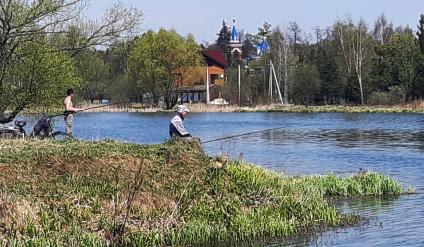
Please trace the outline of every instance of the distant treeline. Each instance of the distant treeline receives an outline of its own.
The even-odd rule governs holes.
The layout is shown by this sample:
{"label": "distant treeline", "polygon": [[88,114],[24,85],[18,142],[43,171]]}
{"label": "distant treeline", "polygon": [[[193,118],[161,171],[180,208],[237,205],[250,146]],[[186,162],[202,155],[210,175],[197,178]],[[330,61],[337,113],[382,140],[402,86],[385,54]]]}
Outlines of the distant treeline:
{"label": "distant treeline", "polygon": [[[285,26],[279,26],[272,28],[267,24],[260,28],[258,35],[242,34],[244,47],[243,55],[247,62],[256,52],[255,45],[266,37],[270,45],[270,51],[260,59],[249,62],[243,71],[242,101],[246,104],[255,104],[259,102],[269,102],[269,60],[273,62],[281,86],[284,102],[299,104],[338,104],[342,103],[359,104],[393,104],[406,102],[423,98],[424,94],[424,14],[418,19],[416,33],[409,27],[395,26],[382,14],[372,26],[361,20],[355,24],[350,18],[336,21],[332,26],[325,28],[315,28],[313,34],[305,34],[296,22],[292,22]],[[229,81],[227,95],[234,102],[238,96],[237,79],[237,72],[232,69],[229,74]],[[225,40],[222,29],[219,40]]]}
{"label": "distant treeline", "polygon": [[[77,57],[77,66],[84,82],[83,89],[83,97],[87,100],[103,97],[122,100],[132,99],[141,101],[143,95],[167,95],[167,105],[172,104],[175,98],[172,94],[172,84],[185,74],[178,67],[186,67],[200,64],[200,49],[214,49],[220,48],[224,51],[231,65],[226,71],[227,83],[223,90],[223,97],[234,103],[238,102],[238,79],[237,64],[242,63],[242,78],[241,99],[243,104],[250,105],[261,103],[272,103],[269,94],[270,60],[274,65],[284,102],[299,104],[395,104],[422,99],[424,95],[424,14],[418,19],[416,33],[409,27],[395,26],[382,14],[372,26],[361,20],[356,23],[348,18],[336,21],[332,26],[325,28],[315,28],[313,34],[305,34],[296,22],[291,22],[286,26],[271,27],[268,23],[258,30],[258,34],[241,33],[240,37],[243,44],[243,61],[231,61],[228,47],[229,41],[229,29],[224,22],[216,43],[196,45],[193,36],[182,37],[173,30],[150,31],[130,41],[117,43],[105,50],[96,50],[88,49]],[[256,45],[264,39],[268,41],[270,48],[267,53],[259,58],[256,57]],[[272,102],[277,100],[275,90]],[[180,74],[174,72],[178,70]]]}

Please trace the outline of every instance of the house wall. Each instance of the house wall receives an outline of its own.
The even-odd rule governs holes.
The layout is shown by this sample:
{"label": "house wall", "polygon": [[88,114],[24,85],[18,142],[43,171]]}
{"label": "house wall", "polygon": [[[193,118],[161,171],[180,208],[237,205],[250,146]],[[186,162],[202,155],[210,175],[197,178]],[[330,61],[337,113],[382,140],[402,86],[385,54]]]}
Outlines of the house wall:
{"label": "house wall", "polygon": [[[191,103],[206,102],[206,92],[204,91],[187,91],[179,93],[181,94],[178,95],[180,96],[183,103]],[[215,99],[220,97],[221,92],[219,88],[217,87],[212,87],[210,91],[210,99],[211,101]]]}
{"label": "house wall", "polygon": [[[181,72],[181,77],[178,83],[179,86],[206,85],[206,66],[198,66],[200,67],[190,68],[186,69],[186,70]],[[224,69],[221,68],[217,66],[209,66],[208,69],[210,78],[215,80],[210,80],[211,84],[215,84],[220,86],[224,85],[225,81],[224,76]]]}

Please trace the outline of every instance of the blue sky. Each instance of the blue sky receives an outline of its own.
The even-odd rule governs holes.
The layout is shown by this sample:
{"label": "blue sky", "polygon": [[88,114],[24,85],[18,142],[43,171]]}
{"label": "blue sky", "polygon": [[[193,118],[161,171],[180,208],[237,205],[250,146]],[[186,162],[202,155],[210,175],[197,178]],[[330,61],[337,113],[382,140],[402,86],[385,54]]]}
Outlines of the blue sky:
{"label": "blue sky", "polygon": [[[257,28],[266,21],[274,26],[296,21],[305,33],[312,33],[315,26],[326,27],[333,24],[335,20],[344,18],[349,14],[355,22],[362,18],[371,26],[379,15],[383,14],[398,27],[407,25],[416,30],[420,14],[424,13],[424,0],[357,0],[353,1],[335,0],[220,0],[209,1],[189,0],[121,0],[126,6],[133,6],[141,10],[144,14],[143,30],[151,29],[158,30],[161,26],[167,29],[174,28],[182,35],[190,33],[194,34],[198,42],[211,42],[215,41],[223,19],[229,24],[234,16],[237,20],[237,27],[250,33],[257,33]],[[97,18],[101,16],[105,9],[111,6],[114,0],[92,0],[87,13],[90,17]]]}

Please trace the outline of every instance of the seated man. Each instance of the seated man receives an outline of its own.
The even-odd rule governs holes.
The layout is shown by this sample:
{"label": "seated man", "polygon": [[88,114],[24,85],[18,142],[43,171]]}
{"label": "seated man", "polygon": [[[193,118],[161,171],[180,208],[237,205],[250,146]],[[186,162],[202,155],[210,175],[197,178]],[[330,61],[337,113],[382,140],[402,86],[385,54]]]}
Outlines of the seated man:
{"label": "seated man", "polygon": [[188,115],[189,111],[188,107],[184,105],[179,105],[178,108],[178,114],[173,118],[172,119],[169,125],[169,133],[171,138],[174,137],[191,137],[191,136],[186,129],[183,124],[183,122],[184,118]]}

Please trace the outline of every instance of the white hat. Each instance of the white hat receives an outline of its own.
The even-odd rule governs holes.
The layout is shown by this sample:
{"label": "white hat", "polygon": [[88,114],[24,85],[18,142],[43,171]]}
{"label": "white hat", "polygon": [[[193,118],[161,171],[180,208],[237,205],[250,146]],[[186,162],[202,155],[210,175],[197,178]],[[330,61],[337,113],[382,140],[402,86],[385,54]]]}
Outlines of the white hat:
{"label": "white hat", "polygon": [[190,112],[187,106],[183,105],[178,105],[177,109],[178,113],[186,112]]}

